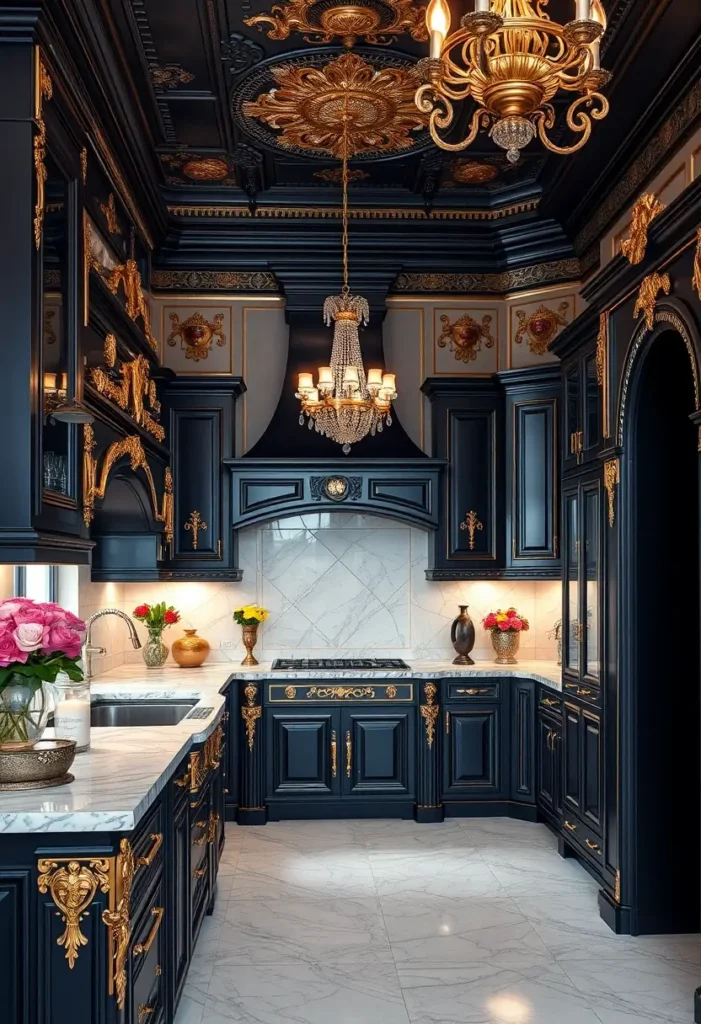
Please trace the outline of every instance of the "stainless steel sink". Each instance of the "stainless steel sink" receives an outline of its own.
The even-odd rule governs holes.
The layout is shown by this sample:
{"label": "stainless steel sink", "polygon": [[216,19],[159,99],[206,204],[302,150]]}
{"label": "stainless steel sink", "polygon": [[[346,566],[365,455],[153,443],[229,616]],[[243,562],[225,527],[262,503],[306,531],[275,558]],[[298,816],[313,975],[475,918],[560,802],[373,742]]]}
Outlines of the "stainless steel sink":
{"label": "stainless steel sink", "polygon": [[193,699],[189,700],[181,699],[177,701],[114,701],[106,700],[93,703],[91,710],[91,725],[95,727],[122,727],[171,726],[180,723],[199,701]]}

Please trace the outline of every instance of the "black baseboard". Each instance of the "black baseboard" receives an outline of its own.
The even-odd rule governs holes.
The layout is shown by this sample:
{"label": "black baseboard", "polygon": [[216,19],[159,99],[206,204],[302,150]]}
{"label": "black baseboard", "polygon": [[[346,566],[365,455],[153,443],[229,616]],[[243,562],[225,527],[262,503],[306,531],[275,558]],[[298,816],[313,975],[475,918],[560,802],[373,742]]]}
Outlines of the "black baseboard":
{"label": "black baseboard", "polygon": [[[321,820],[366,819],[381,818],[414,819],[414,802],[405,800],[393,802],[389,800],[379,803],[375,800],[352,800],[344,799],[315,804],[308,800],[299,802],[287,801],[276,802],[271,800],[267,806],[267,817],[269,821],[296,820]],[[239,812],[239,824],[249,823],[241,820],[241,812]]]}
{"label": "black baseboard", "polygon": [[630,908],[616,904],[606,891],[601,890],[598,895],[598,905],[601,918],[615,934],[620,935],[631,934],[631,921]]}
{"label": "black baseboard", "polygon": [[238,808],[237,819],[239,825],[265,825],[268,819],[268,813],[266,807],[260,808]]}
{"label": "black baseboard", "polygon": [[445,815],[445,811],[443,805],[439,805],[434,807],[421,806],[417,805],[415,808],[415,820],[419,823],[439,823],[444,821]]}
{"label": "black baseboard", "polygon": [[508,817],[520,820],[538,822],[538,811],[536,805],[524,804],[513,801],[459,801],[453,802],[448,800],[443,803],[446,817]]}

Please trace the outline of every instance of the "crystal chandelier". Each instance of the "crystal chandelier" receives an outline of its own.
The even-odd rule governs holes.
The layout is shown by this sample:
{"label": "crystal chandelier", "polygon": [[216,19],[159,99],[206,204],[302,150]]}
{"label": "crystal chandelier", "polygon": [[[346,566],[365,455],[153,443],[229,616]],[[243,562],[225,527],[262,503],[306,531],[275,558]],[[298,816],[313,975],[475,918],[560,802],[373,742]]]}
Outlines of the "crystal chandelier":
{"label": "crystal chandelier", "polygon": [[395,388],[395,374],[372,368],[365,374],[359,340],[359,325],[369,323],[369,306],[365,297],[350,295],[348,280],[348,142],[345,131],[342,158],[342,181],[343,195],[342,218],[343,285],[340,295],[329,296],[324,302],[323,313],[325,325],[335,324],[330,366],[318,367],[318,379],[315,387],[312,373],[299,373],[296,396],[301,402],[300,425],[304,425],[306,415],[308,427],[342,445],[343,454],[349,454],[352,445],[367,435],[382,431],[384,423],[391,425],[391,402],[398,397]]}
{"label": "crystal chandelier", "polygon": [[[549,0],[474,0],[474,10],[462,16],[459,29],[449,35],[451,15],[446,0],[431,0],[425,13],[430,36],[430,56],[420,62],[417,69],[423,81],[415,96],[419,110],[430,115],[429,130],[435,144],[446,151],[462,151],[472,144],[481,128],[488,129],[496,144],[506,150],[509,161],[516,164],[521,150],[537,136],[547,149],[558,154],[570,154],[585,145],[591,135],[592,121],[605,118],[609,110],[609,102],[598,90],[608,83],[612,75],[600,66],[600,39],[606,27],[606,17],[601,0],[574,0],[574,20],[562,25],[550,19],[545,10]],[[579,136],[570,146],[558,146],[546,133],[555,126],[556,114],[551,100],[560,92],[577,93],[565,115],[568,128]],[[476,104],[466,138],[452,144],[440,135],[454,124],[454,103],[470,99]]]}

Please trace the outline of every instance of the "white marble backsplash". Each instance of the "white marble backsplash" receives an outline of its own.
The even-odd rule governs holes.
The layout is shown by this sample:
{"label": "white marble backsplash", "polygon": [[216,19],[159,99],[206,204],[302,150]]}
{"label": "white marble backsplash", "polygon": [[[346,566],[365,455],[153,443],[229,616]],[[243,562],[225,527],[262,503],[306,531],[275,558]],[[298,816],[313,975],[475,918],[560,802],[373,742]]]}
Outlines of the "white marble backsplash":
{"label": "white marble backsplash", "polygon": [[[522,658],[555,661],[557,644],[546,636],[561,613],[561,586],[559,582],[508,581],[457,583],[427,582],[424,572],[427,565],[428,534],[392,519],[334,511],[287,518],[240,532],[240,564],[245,571],[242,583],[154,583],[109,585],[85,584],[81,594],[81,612],[112,602],[130,614],[138,603],[165,600],[180,609],[183,621],[164,635],[169,644],[181,634],[181,628],[195,627],[212,644],[211,662],[240,661],[243,651],[239,629],[232,620],[233,609],[242,604],[256,602],[270,609],[270,617],[260,631],[256,653],[261,661],[282,657],[342,657],[384,656],[439,661],[453,656],[449,629],[461,603],[468,604],[478,633],[473,658],[484,662],[493,658],[489,637],[481,627],[481,619],[490,609],[513,605],[530,620],[531,630],[522,635]],[[140,658],[140,652],[132,650],[122,623],[113,619],[106,642],[110,655],[104,669],[95,658],[95,667],[99,672]]]}

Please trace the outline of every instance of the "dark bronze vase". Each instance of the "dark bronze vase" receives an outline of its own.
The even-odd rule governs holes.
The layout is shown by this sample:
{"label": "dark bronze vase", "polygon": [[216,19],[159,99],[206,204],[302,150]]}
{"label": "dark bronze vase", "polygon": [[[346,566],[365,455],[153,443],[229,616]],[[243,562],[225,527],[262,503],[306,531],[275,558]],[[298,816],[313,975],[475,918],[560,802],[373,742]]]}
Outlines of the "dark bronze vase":
{"label": "dark bronze vase", "polygon": [[468,606],[460,605],[460,614],[453,622],[451,628],[451,641],[458,656],[454,659],[453,664],[460,665],[473,665],[475,661],[469,656],[475,644],[475,629],[473,621],[467,612]]}

